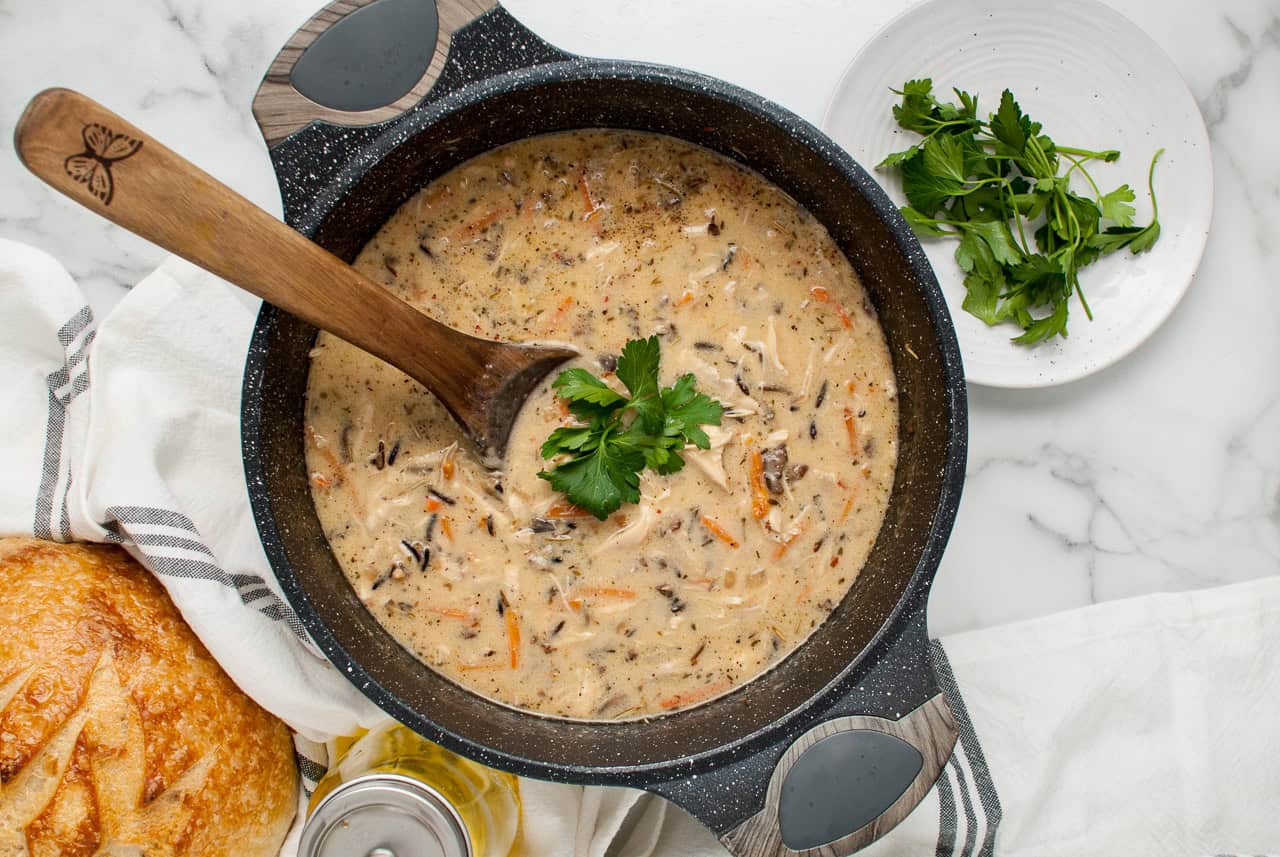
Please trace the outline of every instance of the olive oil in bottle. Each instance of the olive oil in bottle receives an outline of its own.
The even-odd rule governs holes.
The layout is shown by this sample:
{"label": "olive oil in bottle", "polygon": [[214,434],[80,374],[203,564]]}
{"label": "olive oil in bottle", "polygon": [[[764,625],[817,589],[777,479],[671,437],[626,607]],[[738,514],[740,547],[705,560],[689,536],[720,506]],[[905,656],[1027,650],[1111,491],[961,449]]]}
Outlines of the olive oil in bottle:
{"label": "olive oil in bottle", "polygon": [[312,795],[299,849],[300,857],[506,857],[514,843],[521,815],[517,777],[472,762],[424,739],[398,723],[390,722],[354,738],[340,739],[330,747],[330,767]]}

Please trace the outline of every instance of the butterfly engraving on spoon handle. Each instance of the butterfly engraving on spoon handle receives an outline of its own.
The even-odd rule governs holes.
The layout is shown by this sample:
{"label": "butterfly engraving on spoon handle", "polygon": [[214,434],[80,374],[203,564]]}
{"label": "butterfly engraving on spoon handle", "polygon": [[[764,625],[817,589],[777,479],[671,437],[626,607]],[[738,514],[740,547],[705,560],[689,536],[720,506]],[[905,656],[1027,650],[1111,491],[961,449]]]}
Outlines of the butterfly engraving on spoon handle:
{"label": "butterfly engraving on spoon handle", "polygon": [[100,124],[91,123],[84,126],[82,133],[85,149],[82,153],[70,156],[64,162],[64,167],[68,175],[77,181],[86,185],[89,191],[106,205],[110,205],[115,190],[111,170],[112,165],[133,155],[142,147],[142,141],[113,131]]}

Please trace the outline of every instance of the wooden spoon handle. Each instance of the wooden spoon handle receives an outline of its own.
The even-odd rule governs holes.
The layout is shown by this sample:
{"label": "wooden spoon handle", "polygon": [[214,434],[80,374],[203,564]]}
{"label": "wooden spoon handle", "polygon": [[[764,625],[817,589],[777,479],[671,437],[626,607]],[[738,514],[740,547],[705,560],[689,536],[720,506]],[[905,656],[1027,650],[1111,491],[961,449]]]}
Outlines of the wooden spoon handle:
{"label": "wooden spoon handle", "polygon": [[112,112],[83,95],[66,89],[49,89],[34,97],[17,124],[14,144],[24,164],[47,183],[107,219],[179,255],[304,320],[329,331],[400,368],[427,385],[455,412],[467,410],[466,372],[459,377],[456,352],[474,350],[470,344],[490,345],[430,319]]}

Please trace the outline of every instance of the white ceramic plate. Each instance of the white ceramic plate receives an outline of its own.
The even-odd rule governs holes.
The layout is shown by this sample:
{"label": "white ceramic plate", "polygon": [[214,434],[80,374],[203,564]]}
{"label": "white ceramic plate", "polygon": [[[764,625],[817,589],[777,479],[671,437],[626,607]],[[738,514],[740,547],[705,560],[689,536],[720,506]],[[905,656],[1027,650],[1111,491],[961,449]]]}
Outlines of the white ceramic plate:
{"label": "white ceramic plate", "polygon": [[[978,94],[980,116],[995,111],[1003,88],[1010,88],[1024,110],[1059,144],[1094,150],[1119,149],[1123,156],[1111,165],[1094,161],[1087,166],[1104,193],[1125,182],[1136,191],[1137,224],[1149,223],[1151,208],[1146,192],[1147,168],[1155,149],[1165,148],[1155,172],[1162,235],[1151,252],[1136,256],[1122,249],[1083,270],[1081,280],[1095,319],[1090,323],[1076,299],[1070,305],[1069,337],[1029,348],[1008,341],[1022,331],[1012,323],[991,327],[961,309],[964,287],[951,239],[924,239],[923,243],[948,302],[956,326],[968,381],[979,384],[1015,388],[1050,386],[1081,378],[1121,359],[1149,337],[1171,313],[1192,280],[1208,237],[1213,201],[1212,162],[1207,132],[1195,100],[1167,55],[1132,22],[1095,0],[930,0],[908,10],[875,35],[848,66],[832,97],[823,120],[824,130],[870,171],[887,154],[916,142],[920,137],[897,126],[890,109],[901,99],[889,91],[910,79],[930,77],[939,100],[956,102],[951,86]],[[875,175],[898,204],[906,204],[896,170]],[[1073,189],[1083,194],[1088,184],[1073,177]]]}

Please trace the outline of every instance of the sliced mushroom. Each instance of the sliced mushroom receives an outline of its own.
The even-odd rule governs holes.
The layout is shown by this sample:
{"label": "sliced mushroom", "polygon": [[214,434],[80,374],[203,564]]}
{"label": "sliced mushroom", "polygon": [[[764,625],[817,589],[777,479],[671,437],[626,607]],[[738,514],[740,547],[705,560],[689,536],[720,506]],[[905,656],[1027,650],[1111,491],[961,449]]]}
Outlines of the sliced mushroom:
{"label": "sliced mushroom", "polygon": [[763,466],[763,479],[770,493],[775,494],[782,494],[784,490],[784,474],[788,461],[788,452],[785,443],[765,450],[761,454]]}

